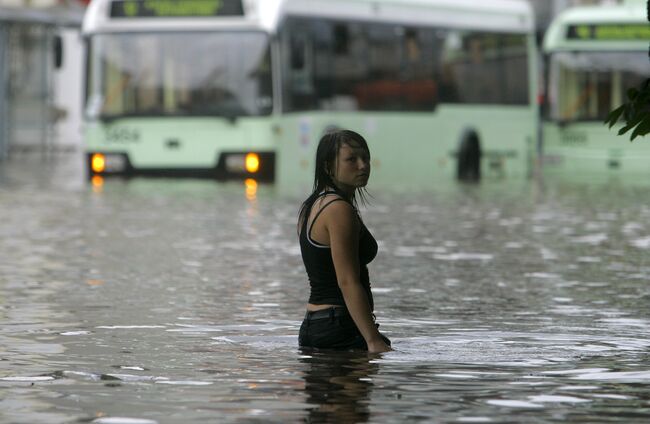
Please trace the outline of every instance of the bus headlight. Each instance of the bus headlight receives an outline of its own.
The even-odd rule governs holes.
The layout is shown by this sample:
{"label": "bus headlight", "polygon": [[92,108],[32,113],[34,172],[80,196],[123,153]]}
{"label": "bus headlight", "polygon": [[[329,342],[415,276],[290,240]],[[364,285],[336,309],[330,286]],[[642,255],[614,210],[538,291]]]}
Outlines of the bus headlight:
{"label": "bus headlight", "polygon": [[102,154],[97,153],[92,155],[91,162],[91,168],[94,173],[101,173],[105,171],[106,169],[106,165],[105,156]]}
{"label": "bus headlight", "polygon": [[251,177],[258,181],[270,182],[274,180],[275,170],[275,152],[269,151],[247,151],[242,152],[225,152],[221,153],[218,159],[215,172],[218,179],[245,179]]}
{"label": "bus headlight", "polygon": [[261,160],[258,153],[250,152],[249,153],[233,154],[228,154],[225,161],[226,170],[231,173],[256,173],[259,171],[261,164]]}
{"label": "bus headlight", "polygon": [[96,174],[116,172],[123,172],[126,168],[126,160],[125,156],[121,154],[101,153],[93,153],[90,160],[90,165],[92,172]]}
{"label": "bus headlight", "polygon": [[250,173],[254,173],[258,172],[260,165],[260,159],[258,154],[256,153],[249,153],[246,155],[245,162],[245,167],[246,171]]}

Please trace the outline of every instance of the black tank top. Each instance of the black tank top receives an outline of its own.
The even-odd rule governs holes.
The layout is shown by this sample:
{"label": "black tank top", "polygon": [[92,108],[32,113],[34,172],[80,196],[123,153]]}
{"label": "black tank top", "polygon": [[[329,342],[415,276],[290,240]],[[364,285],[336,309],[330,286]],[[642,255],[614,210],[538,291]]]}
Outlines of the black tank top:
{"label": "black tank top", "polygon": [[[308,275],[310,286],[309,304],[323,304],[346,305],[338,284],[330,247],[318,243],[311,239],[311,231],[315,221],[324,209],[334,201],[347,201],[339,197],[323,205],[308,226],[309,216],[311,212],[311,207],[306,212],[301,227],[299,238],[302,257]],[[370,286],[367,264],[371,262],[377,254],[378,244],[357,213],[361,225],[359,237],[359,249],[360,281],[367,294],[371,309],[375,308]],[[333,193],[331,192],[323,192],[321,196]]]}

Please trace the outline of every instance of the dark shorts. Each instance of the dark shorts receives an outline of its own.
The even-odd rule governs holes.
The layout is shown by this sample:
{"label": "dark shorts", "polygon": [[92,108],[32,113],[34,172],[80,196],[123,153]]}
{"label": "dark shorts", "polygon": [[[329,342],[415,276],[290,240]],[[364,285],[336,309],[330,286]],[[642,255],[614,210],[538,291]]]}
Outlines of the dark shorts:
{"label": "dark shorts", "polygon": [[[340,307],[313,312],[307,312],[300,328],[299,337],[299,346],[305,348],[317,348],[343,350],[356,349],[367,350],[367,345],[364,339],[346,308]],[[389,347],[391,343],[388,338],[383,335],[381,336]]]}

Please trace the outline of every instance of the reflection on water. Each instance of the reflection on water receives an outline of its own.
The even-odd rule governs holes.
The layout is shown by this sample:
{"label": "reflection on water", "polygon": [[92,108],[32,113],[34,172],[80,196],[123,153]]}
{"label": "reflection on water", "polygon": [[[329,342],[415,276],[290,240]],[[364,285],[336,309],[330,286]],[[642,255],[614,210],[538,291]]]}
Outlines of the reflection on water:
{"label": "reflection on water", "polygon": [[306,402],[308,406],[309,413],[306,422],[336,422],[363,423],[369,421],[372,380],[379,368],[378,364],[371,361],[366,353],[355,352],[350,353],[328,352],[310,352],[299,359],[306,367],[304,373]]}
{"label": "reflection on water", "polygon": [[397,350],[376,358],[360,353],[305,352],[297,349],[297,332],[308,292],[294,228],[300,197],[253,181],[226,184],[191,180],[112,180],[82,185],[80,169],[58,162],[11,162],[0,169],[0,344],[0,422],[68,423],[287,422],[646,422],[650,417],[650,366],[649,265],[647,259],[650,242],[650,187],[620,182],[485,182],[478,186],[442,185],[421,193],[371,189],[374,199],[364,218],[380,243],[380,253],[370,267],[379,321]]}

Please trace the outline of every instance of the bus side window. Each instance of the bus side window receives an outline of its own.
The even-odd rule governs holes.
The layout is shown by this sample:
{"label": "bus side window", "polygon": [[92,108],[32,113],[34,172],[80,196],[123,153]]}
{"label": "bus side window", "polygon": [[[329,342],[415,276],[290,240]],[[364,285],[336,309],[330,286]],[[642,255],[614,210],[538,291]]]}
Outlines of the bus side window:
{"label": "bus side window", "polygon": [[313,51],[308,29],[302,26],[295,25],[291,25],[289,36],[289,66],[287,84],[289,101],[288,106],[291,110],[308,110],[313,108],[314,104],[314,95],[315,93],[313,79]]}
{"label": "bus side window", "polygon": [[[441,85],[441,101],[453,103],[502,104],[528,104],[528,77],[526,40],[524,36],[503,34],[490,32],[474,32],[453,30],[448,33],[444,46]],[[486,85],[484,81],[491,81]]]}
{"label": "bus side window", "polygon": [[525,35],[517,34],[501,34],[499,37],[501,62],[500,67],[500,75],[503,82],[501,86],[503,87],[504,103],[511,104],[524,105],[529,103],[529,88],[528,79],[524,76],[528,75],[528,63],[527,40]]}
{"label": "bus side window", "polygon": [[403,32],[401,49],[402,53],[401,88],[401,96],[403,100],[403,107],[408,110],[431,110],[435,108],[438,98],[438,87],[436,67],[436,51],[438,50],[437,41],[433,30],[421,28],[406,27]]}
{"label": "bus side window", "polygon": [[307,95],[313,94],[314,90],[312,66],[312,50],[309,40],[303,34],[292,34],[291,43],[291,91],[296,94]]}
{"label": "bus side window", "polygon": [[349,54],[349,48],[350,40],[349,33],[347,25],[343,24],[337,24],[333,26],[334,52],[334,54],[338,56],[345,56]]}
{"label": "bus side window", "polygon": [[365,81],[367,72],[367,66],[364,57],[366,46],[362,25],[357,22],[340,21],[330,23],[330,34],[331,40],[329,45],[324,43],[318,52],[321,57],[328,57],[327,62],[319,61],[318,72],[316,80],[319,97],[319,105],[321,109],[344,111],[358,110],[358,105],[354,90],[359,83]]}
{"label": "bus side window", "polygon": [[422,63],[423,59],[421,43],[419,31],[413,28],[406,28],[404,32],[402,49],[403,53],[402,55],[403,59],[404,69],[407,78],[415,78],[412,74],[418,72],[419,65]]}
{"label": "bus side window", "polygon": [[356,86],[355,92],[360,110],[403,110],[401,87],[401,80],[400,45],[402,34],[401,27],[389,24],[379,23],[369,23],[365,28],[367,67],[366,73],[367,77]]}
{"label": "bus side window", "polygon": [[296,35],[291,39],[290,46],[290,55],[291,71],[300,71],[304,69],[306,64],[306,40],[303,38]]}

